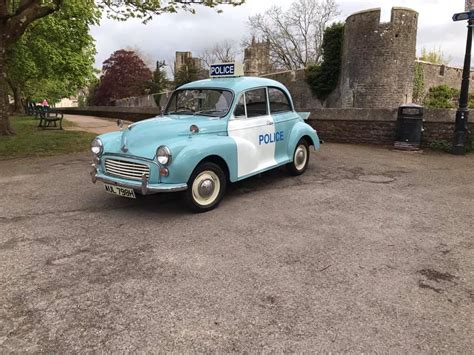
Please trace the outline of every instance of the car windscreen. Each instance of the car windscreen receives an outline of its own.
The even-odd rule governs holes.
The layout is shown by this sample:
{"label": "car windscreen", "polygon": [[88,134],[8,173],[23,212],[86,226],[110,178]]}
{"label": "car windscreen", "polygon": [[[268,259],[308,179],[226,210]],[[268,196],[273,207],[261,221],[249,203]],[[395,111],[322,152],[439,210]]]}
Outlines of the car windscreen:
{"label": "car windscreen", "polygon": [[170,100],[165,113],[167,115],[181,114],[209,116],[219,118],[226,116],[231,107],[233,99],[233,93],[227,90],[217,89],[182,89],[174,92]]}

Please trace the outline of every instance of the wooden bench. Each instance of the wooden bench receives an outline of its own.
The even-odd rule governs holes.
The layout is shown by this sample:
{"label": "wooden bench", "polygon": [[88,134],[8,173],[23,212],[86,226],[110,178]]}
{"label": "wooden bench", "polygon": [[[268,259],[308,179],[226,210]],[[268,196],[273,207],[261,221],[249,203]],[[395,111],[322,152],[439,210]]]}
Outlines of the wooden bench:
{"label": "wooden bench", "polygon": [[25,113],[29,116],[34,116],[35,114],[35,104],[31,102],[28,102],[25,106]]}
{"label": "wooden bench", "polygon": [[[63,129],[62,127],[63,113],[57,112],[53,110],[46,106],[36,106],[35,111],[35,117],[37,111],[40,121],[38,127],[45,128],[51,128],[56,127],[61,130]],[[58,127],[57,122],[59,122],[59,127]]]}

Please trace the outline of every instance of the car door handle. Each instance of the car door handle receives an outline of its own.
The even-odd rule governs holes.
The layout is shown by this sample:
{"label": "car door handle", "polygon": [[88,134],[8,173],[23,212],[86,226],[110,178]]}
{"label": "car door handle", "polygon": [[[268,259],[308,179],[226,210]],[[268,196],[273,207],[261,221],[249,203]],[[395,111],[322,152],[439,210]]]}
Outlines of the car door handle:
{"label": "car door handle", "polygon": [[267,125],[274,125],[274,122],[272,121],[267,121]]}

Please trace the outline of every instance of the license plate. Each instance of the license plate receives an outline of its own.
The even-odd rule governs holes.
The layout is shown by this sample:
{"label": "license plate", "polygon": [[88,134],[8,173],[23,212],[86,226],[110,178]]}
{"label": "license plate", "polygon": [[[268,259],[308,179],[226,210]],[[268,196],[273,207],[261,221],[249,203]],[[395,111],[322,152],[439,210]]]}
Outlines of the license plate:
{"label": "license plate", "polygon": [[134,190],[132,189],[116,186],[105,184],[105,188],[106,192],[123,197],[135,199],[136,198]]}

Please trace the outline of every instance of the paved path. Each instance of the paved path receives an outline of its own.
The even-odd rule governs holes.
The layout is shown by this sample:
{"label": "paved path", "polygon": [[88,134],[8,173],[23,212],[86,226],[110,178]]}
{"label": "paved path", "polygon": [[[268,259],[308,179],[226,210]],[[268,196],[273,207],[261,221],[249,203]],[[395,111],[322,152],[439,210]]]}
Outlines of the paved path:
{"label": "paved path", "polygon": [[[98,134],[102,134],[119,130],[117,129],[116,119],[105,118],[90,116],[69,115],[65,115],[64,119],[73,123],[74,126],[65,128],[66,130],[79,131],[84,131]],[[132,122],[124,121],[124,124],[127,125]]]}
{"label": "paved path", "polygon": [[179,204],[180,195],[157,195],[130,201],[107,194],[101,184],[93,185],[88,174],[91,155],[85,154],[49,158],[0,161],[0,353],[147,353],[164,352],[187,353],[391,353],[396,354],[471,353],[474,348],[474,249],[473,230],[474,192],[474,155],[463,157],[430,153],[405,153],[364,146],[324,144],[321,153],[312,155],[309,169],[303,176],[292,178],[281,169],[232,185],[219,208],[206,214],[191,214]]}

